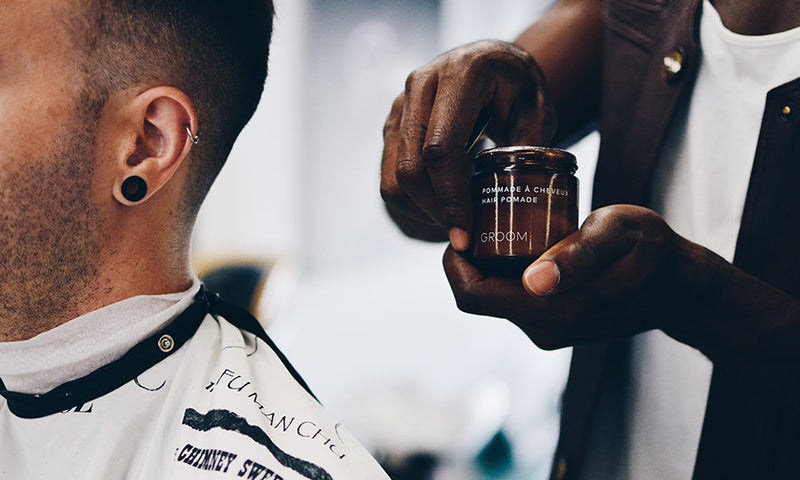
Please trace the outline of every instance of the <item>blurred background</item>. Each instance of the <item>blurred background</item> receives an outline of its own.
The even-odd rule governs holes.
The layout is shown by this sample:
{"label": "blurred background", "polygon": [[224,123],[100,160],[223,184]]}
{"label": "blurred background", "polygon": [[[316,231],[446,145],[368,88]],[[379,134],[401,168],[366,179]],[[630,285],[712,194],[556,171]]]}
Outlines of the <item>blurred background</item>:
{"label": "blurred background", "polygon": [[[271,334],[328,409],[399,479],[546,479],[558,432],[558,406],[569,363],[569,350],[541,352],[517,328],[503,320],[467,315],[457,310],[441,266],[442,244],[427,244],[404,238],[387,218],[378,192],[383,123],[395,96],[402,90],[406,75],[441,52],[460,44],[484,38],[512,39],[547,9],[551,0],[275,0],[277,14],[266,91],[258,111],[242,135],[202,210],[194,241],[195,261],[200,271],[229,262],[261,265],[269,272],[255,306]],[[597,138],[592,135],[571,150],[578,155],[582,216],[587,215]]]}

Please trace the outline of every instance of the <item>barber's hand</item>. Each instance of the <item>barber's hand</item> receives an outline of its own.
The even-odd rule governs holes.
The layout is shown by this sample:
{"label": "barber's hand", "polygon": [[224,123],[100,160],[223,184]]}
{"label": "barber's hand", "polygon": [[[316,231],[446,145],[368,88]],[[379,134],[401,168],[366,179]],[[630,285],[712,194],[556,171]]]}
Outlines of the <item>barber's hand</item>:
{"label": "barber's hand", "polygon": [[488,277],[468,262],[468,258],[450,249],[445,253],[444,266],[460,309],[472,313],[507,318],[517,325],[540,347],[550,349],[596,340],[609,339],[655,328],[664,328],[681,316],[676,314],[693,302],[696,295],[690,283],[694,271],[688,259],[689,250],[698,247],[674,233],[656,213],[642,207],[619,205],[599,209],[589,217],[580,229],[548,250],[525,271],[522,278]]}
{"label": "barber's hand", "polygon": [[541,71],[528,53],[513,44],[499,41],[482,41],[460,47],[443,54],[429,64],[414,71],[407,79],[405,92],[395,100],[384,128],[384,148],[382,162],[381,193],[391,216],[404,232],[411,237],[435,241],[449,239],[456,250],[462,251],[467,248],[472,221],[468,169],[465,147],[486,119],[491,119],[485,133],[498,144],[547,145],[551,139],[556,127],[555,111],[550,103]]}

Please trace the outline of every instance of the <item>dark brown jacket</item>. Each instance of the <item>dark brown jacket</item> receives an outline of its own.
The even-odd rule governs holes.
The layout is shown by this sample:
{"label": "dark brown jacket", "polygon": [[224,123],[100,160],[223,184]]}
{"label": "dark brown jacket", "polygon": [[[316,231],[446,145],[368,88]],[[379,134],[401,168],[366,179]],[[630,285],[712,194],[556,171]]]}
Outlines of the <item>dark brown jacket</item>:
{"label": "dark brown jacket", "polygon": [[[689,100],[699,61],[697,33],[700,0],[608,0],[604,8],[605,31],[603,91],[599,125],[602,140],[594,188],[594,207],[620,203],[646,204],[650,196],[655,162],[668,128],[681,103]],[[800,99],[800,78],[769,92],[737,244],[734,265],[800,299]],[[773,390],[736,371],[715,364],[694,479],[777,479],[800,478],[800,465],[795,459],[800,449],[800,399],[795,391]],[[560,438],[553,466],[552,479],[578,479],[601,384],[609,357],[619,348],[619,343],[575,346],[568,384],[564,394]]]}

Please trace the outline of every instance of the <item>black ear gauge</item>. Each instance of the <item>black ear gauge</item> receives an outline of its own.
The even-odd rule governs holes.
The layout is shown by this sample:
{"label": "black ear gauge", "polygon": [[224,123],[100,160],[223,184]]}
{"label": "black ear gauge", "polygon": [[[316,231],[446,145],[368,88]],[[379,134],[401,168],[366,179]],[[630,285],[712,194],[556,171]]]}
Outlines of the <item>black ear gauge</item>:
{"label": "black ear gauge", "polygon": [[121,187],[122,194],[125,199],[131,202],[137,202],[141,200],[146,196],[147,190],[147,184],[140,176],[131,176],[124,180]]}

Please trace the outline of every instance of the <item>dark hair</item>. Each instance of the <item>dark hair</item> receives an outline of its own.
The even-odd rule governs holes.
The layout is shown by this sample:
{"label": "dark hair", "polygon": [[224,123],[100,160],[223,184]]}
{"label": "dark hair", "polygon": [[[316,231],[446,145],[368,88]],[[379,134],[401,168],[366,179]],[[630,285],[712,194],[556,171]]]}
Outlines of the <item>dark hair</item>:
{"label": "dark hair", "polygon": [[77,0],[83,9],[79,14],[76,36],[83,60],[82,65],[86,79],[86,97],[96,115],[113,92],[140,85],[150,86],[163,85],[174,86],[188,95],[195,105],[199,120],[200,144],[194,146],[189,157],[191,171],[184,197],[184,214],[193,217],[212,183],[222,167],[238,134],[251,117],[261,97],[267,72],[267,62],[275,8],[270,0]]}

